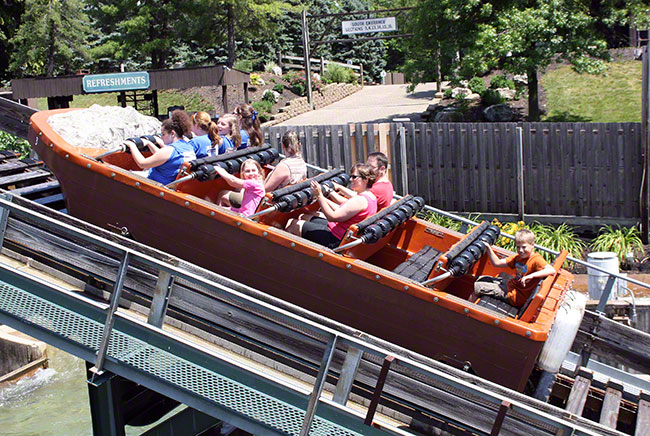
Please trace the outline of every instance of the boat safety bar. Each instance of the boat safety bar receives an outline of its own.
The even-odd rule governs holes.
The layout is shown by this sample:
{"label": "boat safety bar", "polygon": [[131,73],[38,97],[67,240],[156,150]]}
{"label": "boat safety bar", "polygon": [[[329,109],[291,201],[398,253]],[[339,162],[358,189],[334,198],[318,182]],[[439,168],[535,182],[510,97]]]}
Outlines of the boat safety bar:
{"label": "boat safety bar", "polygon": [[[104,344],[103,337],[108,335],[103,368],[216,417],[259,435],[306,434],[305,428],[322,427],[324,432],[310,433],[328,435],[370,435],[401,434],[399,430],[362,425],[363,421],[372,421],[372,416],[360,417],[359,413],[346,407],[346,396],[334,402],[320,396],[335,348],[361,351],[375,356],[381,361],[397,356],[393,364],[418,373],[469,397],[479,398],[482,404],[497,410],[505,400],[511,403],[508,412],[553,429],[554,434],[598,435],[579,420],[566,421],[561,410],[555,415],[533,407],[487,388],[489,382],[483,381],[484,386],[472,383],[472,376],[456,377],[453,368],[438,369],[441,364],[421,356],[415,361],[411,352],[376,338],[359,338],[356,330],[330,320],[324,324],[313,321],[319,317],[293,306],[257,291],[259,299],[238,290],[246,286],[206,271],[205,276],[218,277],[221,282],[207,280],[201,274],[162,261],[130,248],[12,202],[11,194],[5,193],[0,196],[0,243],[4,242],[6,215],[80,239],[122,256],[120,271],[128,271],[129,262],[140,262],[188,281],[251,309],[251,314],[262,319],[273,319],[298,327],[299,334],[312,338],[324,338],[328,343],[311,393],[244,366],[203,347],[112,308],[120,296],[115,291],[110,305],[99,303],[7,265],[0,264],[0,321],[91,362],[102,364],[97,358]],[[252,407],[236,411],[243,400]],[[115,283],[116,290],[122,286],[119,271]],[[342,374],[341,380],[354,380],[354,375]],[[308,313],[308,319],[295,313]]]}

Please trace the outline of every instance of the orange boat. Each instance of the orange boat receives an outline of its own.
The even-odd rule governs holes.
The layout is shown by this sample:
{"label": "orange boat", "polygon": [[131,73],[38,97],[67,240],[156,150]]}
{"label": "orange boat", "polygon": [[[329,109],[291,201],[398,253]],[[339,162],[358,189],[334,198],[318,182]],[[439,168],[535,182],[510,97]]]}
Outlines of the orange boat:
{"label": "orange boat", "polygon": [[[281,230],[289,219],[317,206],[311,199],[311,189],[304,183],[268,193],[260,205],[258,217],[245,218],[209,201],[227,185],[223,179],[199,180],[212,178],[209,165],[220,165],[235,173],[243,159],[253,157],[265,165],[266,171],[277,153],[268,146],[248,149],[247,155],[223,155],[187,163],[179,176],[185,180],[170,188],[131,172],[136,167],[129,153],[116,153],[97,160],[103,149],[73,147],[48,126],[47,118],[58,111],[40,111],[32,116],[30,140],[39,156],[58,177],[70,214],[104,228],[120,229],[142,243],[155,247],[314,312],[422,354],[472,371],[482,377],[522,392],[534,369],[566,293],[570,288],[574,276],[560,268],[566,256],[563,252],[553,265],[559,273],[542,281],[535,296],[521,309],[483,299],[476,304],[468,301],[476,276],[514,272],[492,266],[480,241],[491,243],[498,237],[498,229],[484,222],[465,235],[419,219],[415,215],[423,205],[422,199],[409,196],[349,229],[339,248],[331,250]],[[339,170],[316,176],[320,183],[327,184],[334,180],[345,181],[345,175]],[[511,253],[495,247],[497,254],[504,256]]]}

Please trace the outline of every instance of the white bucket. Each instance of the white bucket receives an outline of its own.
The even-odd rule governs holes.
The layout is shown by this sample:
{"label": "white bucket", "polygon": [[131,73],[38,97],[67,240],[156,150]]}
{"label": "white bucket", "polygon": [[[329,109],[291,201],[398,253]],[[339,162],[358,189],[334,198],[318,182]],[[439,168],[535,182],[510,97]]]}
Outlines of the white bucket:
{"label": "white bucket", "polygon": [[[588,254],[587,259],[588,262],[605,270],[614,273],[619,273],[619,261],[615,252],[593,252]],[[601,295],[610,275],[588,267],[588,292],[590,300],[600,300]],[[608,299],[613,300],[617,299],[618,284],[615,282]]]}

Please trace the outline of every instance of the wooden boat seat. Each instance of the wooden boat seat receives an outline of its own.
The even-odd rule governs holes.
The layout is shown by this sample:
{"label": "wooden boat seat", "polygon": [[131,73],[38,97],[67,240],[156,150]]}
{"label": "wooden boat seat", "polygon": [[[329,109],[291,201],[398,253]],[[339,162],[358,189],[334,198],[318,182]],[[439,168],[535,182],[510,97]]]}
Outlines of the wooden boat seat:
{"label": "wooden boat seat", "polygon": [[385,246],[395,230],[415,215],[423,208],[425,203],[423,198],[407,195],[398,201],[375,214],[358,223],[351,226],[350,227],[343,238],[340,245],[333,251],[352,257],[359,259],[367,259]]}
{"label": "wooden boat seat", "polygon": [[421,250],[413,254],[405,261],[396,267],[393,271],[395,273],[418,282],[426,280],[442,252],[426,244]]}
{"label": "wooden boat seat", "polygon": [[550,291],[558,276],[558,274],[568,254],[568,250],[562,250],[555,259],[552,265],[556,271],[556,275],[550,276],[539,282],[537,286],[520,309],[506,302],[490,296],[483,296],[475,302],[480,306],[488,308],[507,316],[520,319],[525,322],[532,322]]}

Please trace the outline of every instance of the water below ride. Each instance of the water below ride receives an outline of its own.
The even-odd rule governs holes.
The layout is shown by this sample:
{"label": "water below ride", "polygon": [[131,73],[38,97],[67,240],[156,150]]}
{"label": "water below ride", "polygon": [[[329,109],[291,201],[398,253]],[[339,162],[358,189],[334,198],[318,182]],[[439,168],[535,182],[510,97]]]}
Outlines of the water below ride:
{"label": "water below ride", "polygon": [[[15,383],[0,388],[0,435],[5,436],[73,436],[92,435],[92,427],[86,380],[85,361],[48,345],[49,368],[39,370],[32,375],[24,378]],[[138,435],[154,425],[147,427],[126,427],[126,434],[130,436]]]}

